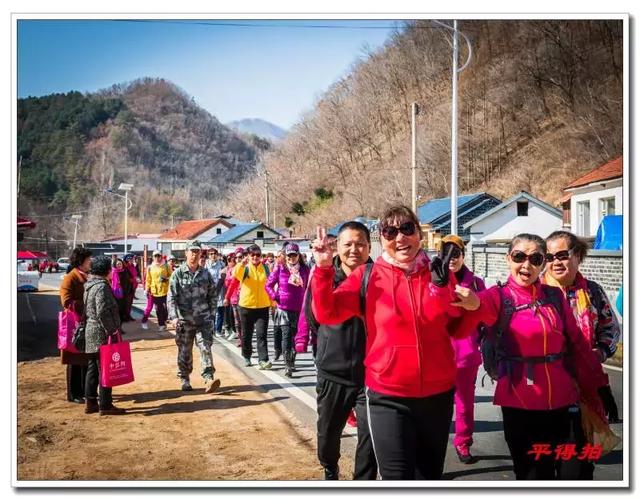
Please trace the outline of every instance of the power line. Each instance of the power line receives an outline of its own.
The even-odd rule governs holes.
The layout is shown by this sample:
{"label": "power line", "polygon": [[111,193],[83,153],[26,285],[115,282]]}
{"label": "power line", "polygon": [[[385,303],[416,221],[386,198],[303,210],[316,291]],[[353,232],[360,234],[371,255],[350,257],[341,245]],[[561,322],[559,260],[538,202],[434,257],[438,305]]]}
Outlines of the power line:
{"label": "power line", "polygon": [[[270,28],[319,29],[352,29],[356,30],[379,29],[394,29],[398,28],[398,24],[393,25],[373,26],[352,26],[321,24],[308,25],[296,24],[251,23],[210,21],[170,20],[154,19],[116,19],[117,22],[144,23],[159,23],[168,24],[191,25],[216,26],[227,27],[247,27]],[[349,19],[348,21],[367,21],[365,20]],[[412,20],[398,20],[398,23]],[[423,28],[432,28],[425,26]]]}

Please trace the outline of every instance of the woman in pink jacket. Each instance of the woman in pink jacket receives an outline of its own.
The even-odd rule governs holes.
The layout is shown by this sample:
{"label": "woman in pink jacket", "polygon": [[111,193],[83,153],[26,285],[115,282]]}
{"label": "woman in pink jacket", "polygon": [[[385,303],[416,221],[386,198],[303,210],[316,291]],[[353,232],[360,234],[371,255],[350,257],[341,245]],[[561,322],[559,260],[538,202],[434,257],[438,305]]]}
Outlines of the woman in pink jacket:
{"label": "woman in pink jacket", "polygon": [[[472,463],[474,459],[470,452],[470,448],[473,443],[475,392],[476,379],[481,360],[479,348],[479,332],[477,328],[473,328],[470,335],[462,338],[452,339],[457,369],[456,378],[456,389],[454,398],[455,408],[455,436],[453,442],[459,460],[466,464]],[[449,268],[454,274],[460,286],[471,289],[476,292],[482,291],[486,288],[483,280],[471,272],[464,263],[464,241],[456,235],[448,235],[441,240],[443,245],[449,243],[454,245],[449,264]]]}
{"label": "woman in pink jacket", "polygon": [[241,247],[237,247],[234,253],[233,267],[230,266],[227,272],[225,280],[226,293],[224,303],[225,306],[231,306],[235,325],[235,333],[229,340],[237,339],[236,347],[241,347],[242,343],[242,331],[238,307],[239,296],[240,292],[240,283],[234,278],[233,271],[236,265],[240,265],[242,260],[245,255],[245,250]]}
{"label": "woman in pink jacket", "polygon": [[[581,422],[581,402],[597,418],[606,423],[602,404],[597,389],[605,384],[598,360],[578,327],[569,305],[561,296],[557,298],[555,288],[541,284],[539,277],[545,263],[546,243],[539,235],[521,234],[514,238],[508,248],[507,259],[510,275],[505,286],[495,286],[481,293],[481,306],[474,317],[489,326],[497,324],[502,331],[502,353],[498,366],[498,378],[494,396],[494,404],[502,407],[504,433],[513,461],[517,480],[593,479],[593,467],[588,461],[577,459],[586,444],[586,439]],[[565,444],[575,445],[573,458],[558,455]],[[464,316],[459,329],[461,335],[468,334],[471,325]],[[505,321],[506,308],[512,311],[510,321]],[[489,330],[489,335],[496,331],[494,327]]]}

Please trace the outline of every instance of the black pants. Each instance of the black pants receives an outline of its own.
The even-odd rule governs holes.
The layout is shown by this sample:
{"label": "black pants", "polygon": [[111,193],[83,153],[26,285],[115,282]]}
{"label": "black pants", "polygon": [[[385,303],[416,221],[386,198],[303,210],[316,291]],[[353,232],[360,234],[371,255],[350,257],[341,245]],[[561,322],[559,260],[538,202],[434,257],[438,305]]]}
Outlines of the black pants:
{"label": "black pants", "polygon": [[168,317],[167,300],[167,296],[163,296],[159,297],[153,296],[153,302],[155,306],[159,326],[165,326]]}
{"label": "black pants", "polygon": [[[276,343],[275,333],[274,335],[274,348],[285,353],[294,349],[294,340],[297,333],[297,328],[300,312],[296,311],[288,311],[282,310],[277,313],[281,316],[286,316],[287,320],[280,326],[281,336],[281,340],[280,345]],[[273,331],[275,332],[275,326]]]}
{"label": "black pants", "polygon": [[453,412],[454,389],[445,392],[422,398],[407,398],[380,394],[367,388],[366,391],[372,440],[380,474],[382,480],[439,480],[442,476],[450,428]]}
{"label": "black pants", "polygon": [[240,316],[243,334],[242,339],[242,354],[244,358],[250,358],[252,354],[252,344],[254,328],[255,326],[258,356],[259,360],[265,362],[269,360],[267,344],[267,330],[269,315],[269,307],[252,309],[239,306]]}
{"label": "black pants", "polygon": [[67,401],[72,401],[76,399],[84,398],[85,394],[85,382],[87,369],[87,365],[81,365],[67,364],[66,369],[67,395]]}
{"label": "black pants", "polygon": [[[579,460],[575,457],[569,460],[556,459],[556,447],[563,444],[575,444],[578,455],[586,442],[581,423],[581,414],[577,405],[553,410],[530,410],[502,407],[504,434],[513,460],[516,479],[521,480],[592,480],[594,467],[591,462],[584,460]],[[535,455],[527,453],[533,450],[533,444],[548,444],[552,455],[540,455],[539,460],[535,460]]]}
{"label": "black pants", "polygon": [[234,331],[235,333],[235,326],[233,310],[231,305],[224,307],[224,323],[227,328],[228,331]]}
{"label": "black pants", "polygon": [[112,388],[107,388],[99,385],[100,375],[100,368],[99,353],[95,353],[91,354],[88,354],[89,358],[86,375],[85,388],[85,398],[94,400],[98,398],[98,385],[99,387],[99,404],[100,408],[109,408],[112,404]]}
{"label": "black pants", "polygon": [[358,438],[355,459],[354,475],[353,480],[375,480],[377,476],[377,467],[367,419],[366,406],[366,399],[363,387],[354,387],[318,377],[316,389],[317,393],[317,410],[318,414],[317,429],[317,450],[319,461],[323,467],[333,469],[337,468],[340,455],[340,448],[341,436],[351,410],[355,406],[357,421],[357,432]]}

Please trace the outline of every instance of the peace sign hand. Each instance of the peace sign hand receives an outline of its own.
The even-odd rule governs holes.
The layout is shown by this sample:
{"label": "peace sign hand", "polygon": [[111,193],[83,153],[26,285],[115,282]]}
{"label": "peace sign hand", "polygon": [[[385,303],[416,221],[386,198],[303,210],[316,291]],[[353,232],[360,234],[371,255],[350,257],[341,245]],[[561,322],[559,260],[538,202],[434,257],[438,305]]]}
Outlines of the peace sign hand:
{"label": "peace sign hand", "polygon": [[316,264],[320,267],[327,267],[332,265],[333,256],[333,252],[326,235],[326,228],[317,225],[317,231],[316,238],[312,243],[312,248],[313,254]]}
{"label": "peace sign hand", "polygon": [[448,285],[449,277],[449,264],[453,250],[455,245],[451,244],[443,244],[439,255],[433,257],[430,263],[431,278],[433,284],[439,287],[445,287]]}

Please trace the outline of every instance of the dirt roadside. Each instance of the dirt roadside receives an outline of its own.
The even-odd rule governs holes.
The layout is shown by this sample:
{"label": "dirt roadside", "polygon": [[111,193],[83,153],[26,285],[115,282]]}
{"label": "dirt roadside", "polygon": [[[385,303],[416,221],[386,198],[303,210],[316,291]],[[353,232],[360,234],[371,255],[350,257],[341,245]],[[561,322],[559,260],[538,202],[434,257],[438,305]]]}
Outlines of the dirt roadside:
{"label": "dirt roadside", "polygon": [[147,332],[129,326],[125,340],[130,340],[136,381],[131,384],[114,388],[114,403],[128,410],[125,416],[84,415],[82,405],[66,403],[64,369],[58,358],[51,357],[18,363],[17,478],[21,480],[307,480],[322,478],[322,469],[317,463],[314,431],[300,424],[283,405],[251,383],[246,376],[224,360],[214,359],[222,385],[217,393],[205,394],[199,371],[199,358],[194,347],[193,393],[182,393],[176,377],[176,347],[172,335],[154,333],[155,325]]}

